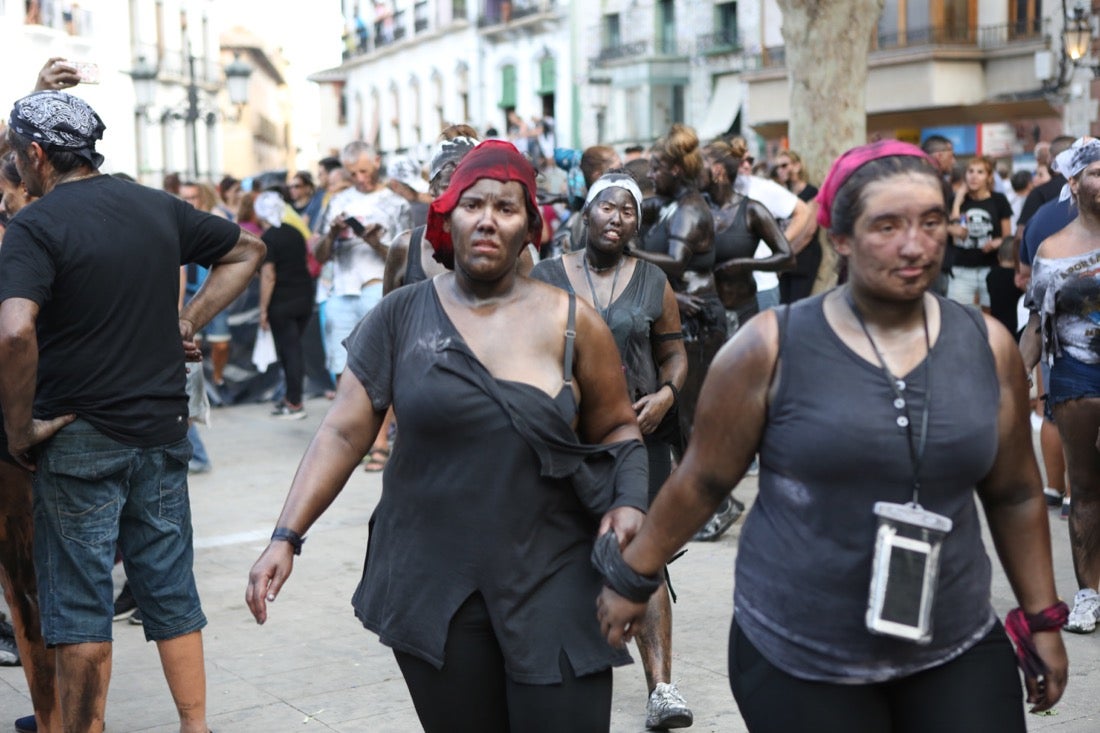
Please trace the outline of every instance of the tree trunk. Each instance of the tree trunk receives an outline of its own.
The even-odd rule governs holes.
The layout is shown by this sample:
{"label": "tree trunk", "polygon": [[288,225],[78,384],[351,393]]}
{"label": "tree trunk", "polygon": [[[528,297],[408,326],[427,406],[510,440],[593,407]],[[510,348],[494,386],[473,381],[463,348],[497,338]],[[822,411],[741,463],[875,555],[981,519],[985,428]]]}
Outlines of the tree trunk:
{"label": "tree trunk", "polygon": [[[785,44],[785,57],[791,91],[788,135],[791,147],[800,153],[809,180],[820,184],[833,160],[846,149],[866,142],[866,87],[870,44],[885,0],[777,0],[783,16],[781,29]],[[814,290],[818,292],[836,283],[836,256],[826,240],[823,247],[823,259]]]}

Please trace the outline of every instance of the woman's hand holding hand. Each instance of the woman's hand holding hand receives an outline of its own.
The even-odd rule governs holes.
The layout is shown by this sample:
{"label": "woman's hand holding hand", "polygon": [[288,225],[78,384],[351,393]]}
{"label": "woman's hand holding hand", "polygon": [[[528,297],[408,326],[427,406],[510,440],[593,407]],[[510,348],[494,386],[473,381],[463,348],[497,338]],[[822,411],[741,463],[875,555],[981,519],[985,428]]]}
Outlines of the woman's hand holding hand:
{"label": "woman's hand holding hand", "polygon": [[621,506],[610,510],[603,516],[597,534],[597,538],[609,531],[614,531],[618,540],[620,548],[625,548],[639,531],[645,519],[645,513],[633,507]]}
{"label": "woman's hand holding hand", "polygon": [[1057,631],[1035,632],[1032,637],[1038,652],[1048,669],[1048,673],[1041,682],[1034,678],[1025,678],[1027,693],[1027,702],[1033,704],[1029,712],[1036,713],[1048,710],[1054,706],[1062,696],[1066,686],[1068,674],[1068,660],[1061,633]]}
{"label": "woman's hand holding hand", "polygon": [[642,622],[648,604],[631,602],[605,586],[597,598],[596,604],[601,633],[612,647],[621,648],[634,637],[635,631]]}
{"label": "woman's hand holding hand", "polygon": [[663,386],[658,391],[643,396],[632,406],[636,413],[640,431],[645,435],[650,435],[656,430],[667,413],[675,403],[675,398],[671,390]]}
{"label": "woman's hand holding hand", "polygon": [[282,586],[288,578],[293,568],[294,550],[290,543],[283,541],[272,541],[251,569],[246,594],[246,602],[258,624],[263,624],[267,619],[267,603],[275,600]]}

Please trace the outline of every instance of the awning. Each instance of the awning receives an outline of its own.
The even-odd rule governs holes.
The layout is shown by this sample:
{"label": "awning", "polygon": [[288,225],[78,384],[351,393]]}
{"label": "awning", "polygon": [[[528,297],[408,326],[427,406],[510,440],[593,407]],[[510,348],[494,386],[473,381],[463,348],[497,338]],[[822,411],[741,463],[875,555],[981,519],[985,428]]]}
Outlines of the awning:
{"label": "awning", "polygon": [[[867,133],[886,132],[901,128],[917,128],[948,124],[972,124],[1054,117],[1060,116],[1060,110],[1045,98],[992,100],[977,104],[876,113],[867,115]],[[788,135],[787,120],[757,122],[751,126],[754,132],[766,139],[776,139]]]}
{"label": "awning", "polygon": [[730,129],[741,107],[743,99],[743,85],[739,75],[733,74],[729,74],[715,77],[711,98],[705,115],[696,127],[696,131],[700,139],[706,141],[724,134]]}

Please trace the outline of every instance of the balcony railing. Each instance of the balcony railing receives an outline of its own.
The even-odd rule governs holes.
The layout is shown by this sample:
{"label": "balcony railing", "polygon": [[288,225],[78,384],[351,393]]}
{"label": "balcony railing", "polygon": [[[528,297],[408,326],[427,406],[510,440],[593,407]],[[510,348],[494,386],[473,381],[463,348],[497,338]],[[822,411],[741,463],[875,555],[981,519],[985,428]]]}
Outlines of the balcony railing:
{"label": "balcony railing", "polygon": [[649,41],[638,41],[637,42],[627,43],[603,47],[597,56],[590,60],[590,66],[595,67],[602,67],[618,60],[634,57],[644,57],[649,55]]}
{"label": "balcony railing", "polygon": [[696,40],[696,46],[697,52],[704,55],[709,54],[738,51],[741,47],[736,31],[730,30],[725,30],[714,33],[699,35]]}
{"label": "balcony railing", "polygon": [[978,45],[983,48],[996,48],[1006,46],[1017,42],[1038,41],[1046,37],[1047,25],[1042,18],[1036,18],[1029,21],[1019,21],[1006,24],[979,27],[978,38]]}
{"label": "balcony railing", "polygon": [[484,3],[477,25],[480,29],[509,23],[550,11],[554,9],[557,0],[492,0]]}
{"label": "balcony railing", "polygon": [[[1006,47],[1018,43],[1033,42],[1043,40],[1049,31],[1042,19],[1030,21],[984,26],[938,26],[910,29],[904,32],[890,33],[877,33],[873,39],[872,52],[907,48],[922,49],[941,47],[967,47],[984,50]],[[780,45],[765,48],[747,59],[755,62],[758,69],[785,66],[785,47]],[[712,41],[709,36],[700,36],[697,42],[697,52],[706,55],[705,46]]]}

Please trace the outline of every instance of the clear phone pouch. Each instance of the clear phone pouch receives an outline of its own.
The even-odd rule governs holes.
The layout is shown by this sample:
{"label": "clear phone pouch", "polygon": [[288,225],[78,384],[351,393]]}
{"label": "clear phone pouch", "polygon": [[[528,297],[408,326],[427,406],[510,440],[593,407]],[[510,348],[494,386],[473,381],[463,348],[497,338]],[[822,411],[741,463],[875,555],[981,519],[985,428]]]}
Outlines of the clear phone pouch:
{"label": "clear phone pouch", "polygon": [[873,506],[878,522],[866,619],[867,628],[873,633],[907,640],[926,645],[932,638],[931,619],[938,578],[940,553],[944,539],[954,525],[950,518],[926,510],[914,503],[904,504],[878,502]]}

